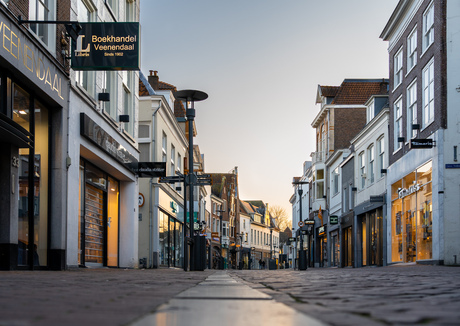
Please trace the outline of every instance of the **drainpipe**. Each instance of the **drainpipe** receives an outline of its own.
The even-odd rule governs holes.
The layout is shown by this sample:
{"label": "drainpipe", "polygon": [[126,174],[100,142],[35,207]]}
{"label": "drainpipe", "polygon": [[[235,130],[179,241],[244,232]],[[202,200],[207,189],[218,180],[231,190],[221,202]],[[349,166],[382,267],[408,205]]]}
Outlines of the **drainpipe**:
{"label": "drainpipe", "polygon": [[[153,213],[154,215],[153,208],[153,184],[154,186],[153,178],[150,178],[149,187],[149,259],[150,265],[149,263],[149,268],[154,268],[153,261]],[[155,157],[156,151],[156,145],[154,131],[155,133],[155,116],[158,111],[161,107],[161,100],[159,105],[152,114],[152,147],[151,145],[152,151],[151,158]]]}

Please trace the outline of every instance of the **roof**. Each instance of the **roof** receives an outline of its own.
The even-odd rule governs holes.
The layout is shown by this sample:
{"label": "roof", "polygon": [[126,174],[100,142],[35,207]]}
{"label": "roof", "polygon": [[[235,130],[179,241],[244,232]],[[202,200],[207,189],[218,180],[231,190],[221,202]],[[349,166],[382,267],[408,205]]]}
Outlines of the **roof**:
{"label": "roof", "polygon": [[371,95],[377,95],[388,94],[388,79],[378,79],[374,80],[364,79],[345,79],[342,83],[337,92],[331,104],[340,105],[348,105],[353,104],[360,105],[364,105]]}
{"label": "roof", "polygon": [[325,97],[335,97],[340,88],[339,86],[321,86],[320,84],[320,87],[321,95]]}
{"label": "roof", "polygon": [[151,86],[148,82],[148,81],[144,74],[140,71],[139,72],[139,96],[146,96],[155,95],[155,92]]}

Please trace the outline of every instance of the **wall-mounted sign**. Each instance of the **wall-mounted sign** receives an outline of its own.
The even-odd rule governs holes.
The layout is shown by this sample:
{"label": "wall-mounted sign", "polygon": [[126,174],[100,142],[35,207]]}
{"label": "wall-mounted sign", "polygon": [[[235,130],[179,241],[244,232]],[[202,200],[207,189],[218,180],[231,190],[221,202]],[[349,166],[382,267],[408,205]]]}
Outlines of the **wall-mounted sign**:
{"label": "wall-mounted sign", "polygon": [[460,164],[446,164],[445,167],[447,169],[451,169],[460,168]]}
{"label": "wall-mounted sign", "polygon": [[139,60],[140,56],[139,35],[140,28],[138,22],[102,22],[98,23],[80,23],[82,29],[79,34],[77,41],[73,44],[71,66],[75,70],[139,70]]}
{"label": "wall-mounted sign", "polygon": [[410,142],[410,148],[413,149],[419,149],[428,148],[432,148],[434,144],[434,141],[431,139],[411,139]]}
{"label": "wall-mounted sign", "polygon": [[139,207],[142,207],[143,206],[145,202],[145,198],[143,194],[141,193],[139,193],[138,201]]}
{"label": "wall-mounted sign", "polygon": [[88,139],[99,147],[114,158],[120,162],[127,165],[131,163],[137,163],[137,159],[130,153],[109,134],[90,118],[84,113],[80,113],[80,134]]}
{"label": "wall-mounted sign", "polygon": [[338,216],[335,215],[331,215],[329,218],[329,222],[331,225],[338,224]]}
{"label": "wall-mounted sign", "polygon": [[291,242],[295,242],[296,238],[292,237],[290,237],[287,239]]}
{"label": "wall-mounted sign", "polygon": [[178,204],[176,202],[172,201],[170,203],[170,208],[171,208],[173,213],[176,213],[178,210]]}
{"label": "wall-mounted sign", "polygon": [[315,221],[313,220],[305,220],[304,223],[306,225],[314,225],[315,223]]}
{"label": "wall-mounted sign", "polygon": [[132,170],[140,177],[152,178],[155,177],[165,177],[166,175],[166,163],[164,162],[136,162],[134,163],[128,164],[128,167]]}
{"label": "wall-mounted sign", "polygon": [[[37,46],[36,40],[32,40],[28,34],[23,33],[23,29],[13,23],[10,16],[5,15],[3,9],[0,13],[0,28],[2,44],[0,47],[0,57],[2,60],[2,67],[14,68],[12,73],[19,77],[19,72],[27,78],[27,85],[30,87],[34,86],[40,89],[62,107],[68,106],[69,78],[65,75],[65,71],[48,58],[52,57],[45,51],[43,51],[41,46]],[[4,65],[5,62],[8,66]]]}
{"label": "wall-mounted sign", "polygon": [[369,202],[371,203],[375,203],[379,202],[383,203],[384,201],[384,196],[382,195],[378,196],[370,196],[370,198]]}

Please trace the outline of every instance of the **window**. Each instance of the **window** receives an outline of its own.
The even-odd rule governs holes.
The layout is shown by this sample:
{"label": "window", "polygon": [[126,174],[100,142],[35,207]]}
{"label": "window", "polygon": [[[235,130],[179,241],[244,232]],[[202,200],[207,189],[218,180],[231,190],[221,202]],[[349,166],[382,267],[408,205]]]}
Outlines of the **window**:
{"label": "window", "polygon": [[106,5],[108,6],[113,15],[114,15],[116,19],[118,15],[118,0],[105,0]]}
{"label": "window", "polygon": [[148,124],[139,124],[139,128],[138,137],[139,141],[150,141],[150,125]]}
{"label": "window", "polygon": [[428,9],[427,9],[423,15],[423,38],[422,42],[423,46],[423,51],[425,51],[434,41],[434,5],[432,2],[431,4]]}
{"label": "window", "polygon": [[110,101],[104,102],[104,111],[110,115],[116,122],[117,120],[117,101],[118,95],[117,89],[118,73],[115,71],[103,71],[103,82],[102,86],[103,92],[110,93]]}
{"label": "window", "polygon": [[132,22],[136,21],[135,12],[136,0],[126,0],[125,17],[125,21],[128,22]]}
{"label": "window", "polygon": [[360,182],[359,183],[360,189],[363,189],[365,186],[366,179],[365,168],[365,153],[363,152],[362,151],[359,155],[358,161],[359,167]]}
{"label": "window", "polygon": [[171,163],[170,161],[171,165],[170,172],[171,175],[175,175],[175,159],[176,151],[174,145],[171,144]]}
{"label": "window", "polygon": [[382,177],[383,177],[383,172],[382,174],[381,169],[384,169],[384,162],[385,144],[384,137],[381,137],[378,141],[378,154],[379,152],[378,162],[379,176]]}
{"label": "window", "polygon": [[150,143],[139,143],[140,159],[141,162],[151,162],[150,153]]}
{"label": "window", "polygon": [[[56,20],[56,7],[55,0],[29,0],[29,20],[52,21]],[[54,53],[56,50],[56,46],[55,42],[56,36],[56,24],[35,24],[31,23],[29,26],[31,31],[48,47],[50,51]]]}
{"label": "window", "polygon": [[375,175],[375,158],[374,147],[372,144],[368,149],[368,163],[369,161],[368,172],[369,175],[368,178],[371,185],[374,181]]}
{"label": "window", "polygon": [[228,223],[226,222],[224,222],[222,223],[223,231],[222,235],[224,236],[228,236],[229,232],[228,234]]}
{"label": "window", "polygon": [[403,54],[402,47],[396,54],[394,57],[394,88],[395,88],[401,84],[403,76]]}
{"label": "window", "polygon": [[322,169],[316,171],[316,198],[318,199],[322,199],[324,195],[324,170]]}
{"label": "window", "polygon": [[167,137],[165,133],[163,133],[162,136],[162,162],[167,162]]}
{"label": "window", "polygon": [[368,104],[367,111],[367,123],[368,123],[374,118],[375,114],[375,102],[373,99],[369,105]]}
{"label": "window", "polygon": [[402,98],[400,98],[395,102],[394,107],[394,149],[396,150],[402,147],[402,143],[398,141],[398,138],[403,136],[402,132]]}
{"label": "window", "polygon": [[182,164],[181,166],[182,160],[181,156],[178,152],[178,156],[176,166],[177,171],[181,173],[182,171]]}
{"label": "window", "polygon": [[[76,75],[75,79],[77,84],[78,85],[87,91],[89,95],[95,98],[95,71],[75,71]],[[90,1],[86,0],[78,0],[78,22],[91,22],[95,21],[96,13],[96,9],[94,5]]]}
{"label": "window", "polygon": [[413,124],[417,124],[417,89],[416,91],[417,84],[418,83],[414,82],[407,88],[407,139],[410,139],[416,137],[417,133],[413,128]]}
{"label": "window", "polygon": [[407,39],[407,71],[409,71],[416,65],[417,61],[417,31],[416,26]]}
{"label": "window", "polygon": [[339,189],[339,167],[337,167],[333,170],[332,174],[333,190],[333,195],[336,195],[338,193]]}
{"label": "window", "polygon": [[124,123],[124,128],[130,135],[134,136],[134,131],[135,117],[134,110],[135,112],[134,105],[135,107],[134,98],[134,80],[132,71],[122,71],[123,81],[123,96],[124,114],[129,116],[129,122]]}
{"label": "window", "polygon": [[434,120],[434,60],[432,59],[425,67],[422,74],[423,96],[423,127],[425,127],[429,124]]}

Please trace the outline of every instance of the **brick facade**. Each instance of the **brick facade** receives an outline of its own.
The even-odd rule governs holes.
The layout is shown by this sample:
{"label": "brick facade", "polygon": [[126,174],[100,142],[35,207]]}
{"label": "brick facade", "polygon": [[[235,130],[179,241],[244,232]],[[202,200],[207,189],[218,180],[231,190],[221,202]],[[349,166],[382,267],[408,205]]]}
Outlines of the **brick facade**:
{"label": "brick facade", "polygon": [[335,149],[349,148],[351,139],[357,135],[364,127],[366,124],[366,108],[345,108],[343,109],[334,109],[335,115],[335,119],[336,123],[334,129],[334,139]]}
{"label": "brick facade", "polygon": [[[446,67],[445,20],[446,4],[446,0],[425,0],[409,23],[399,39],[390,50],[389,55],[390,93],[389,97],[390,111],[390,126],[389,139],[390,165],[398,160],[406,153],[410,150],[408,140],[406,139],[401,149],[395,152],[395,143],[394,126],[395,120],[394,103],[400,98],[402,98],[402,122],[403,136],[407,138],[407,89],[415,80],[417,83],[417,122],[421,127],[418,138],[427,138],[438,129],[447,127]],[[434,60],[434,121],[422,130],[423,98],[423,89],[422,76],[424,67],[432,60]],[[425,11],[431,3],[434,3],[434,41],[422,54],[422,39],[423,15]],[[417,30],[417,62],[411,71],[407,71],[408,66],[407,61],[407,39],[415,27]],[[395,54],[402,48],[403,54],[403,78],[401,84],[395,88],[394,83],[394,60]]]}

